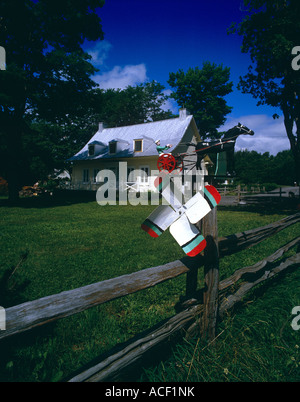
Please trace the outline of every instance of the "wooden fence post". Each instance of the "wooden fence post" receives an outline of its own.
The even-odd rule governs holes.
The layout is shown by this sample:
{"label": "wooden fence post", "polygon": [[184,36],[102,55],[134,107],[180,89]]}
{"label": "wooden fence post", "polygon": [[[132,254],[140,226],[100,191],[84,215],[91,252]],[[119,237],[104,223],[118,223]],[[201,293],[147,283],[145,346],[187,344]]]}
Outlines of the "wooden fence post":
{"label": "wooden fence post", "polygon": [[215,207],[209,214],[205,216],[202,223],[203,235],[206,239],[207,245],[204,251],[204,275],[205,285],[203,297],[204,311],[200,326],[200,332],[201,338],[211,340],[215,338],[216,330],[216,324],[218,312],[218,298],[219,276],[219,263],[218,240],[217,215],[217,207]]}
{"label": "wooden fence post", "polygon": [[237,202],[240,203],[241,199],[241,185],[238,185],[237,188]]}

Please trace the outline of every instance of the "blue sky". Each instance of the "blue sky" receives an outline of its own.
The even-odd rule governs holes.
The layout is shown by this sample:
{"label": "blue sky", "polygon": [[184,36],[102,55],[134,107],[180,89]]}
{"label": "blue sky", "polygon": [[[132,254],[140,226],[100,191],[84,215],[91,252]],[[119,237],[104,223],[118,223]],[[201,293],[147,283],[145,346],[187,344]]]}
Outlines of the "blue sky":
{"label": "blue sky", "polygon": [[[201,67],[204,61],[210,61],[230,68],[231,74],[230,80],[234,82],[234,91],[226,97],[227,103],[234,108],[220,131],[230,128],[239,121],[255,131],[255,137],[242,136],[237,141],[236,149],[255,150],[262,153],[267,151],[274,155],[278,152],[289,148],[289,144],[285,131],[282,118],[274,120],[272,116],[275,112],[281,117],[281,110],[264,106],[256,107],[256,102],[251,95],[241,93],[236,87],[240,76],[246,74],[250,63],[249,54],[242,54],[240,50],[242,39],[239,35],[228,35],[227,30],[233,22],[240,22],[247,15],[241,0],[213,0],[209,1],[195,0],[108,0],[99,11],[105,40],[86,44],[86,49],[93,57],[93,64],[100,70],[94,78],[101,88],[124,88],[129,85],[135,85],[154,80],[165,86],[168,94],[171,89],[167,83],[170,72],[176,72],[180,69],[186,71],[190,67]],[[178,104],[171,102],[167,105],[175,114],[178,110]]]}

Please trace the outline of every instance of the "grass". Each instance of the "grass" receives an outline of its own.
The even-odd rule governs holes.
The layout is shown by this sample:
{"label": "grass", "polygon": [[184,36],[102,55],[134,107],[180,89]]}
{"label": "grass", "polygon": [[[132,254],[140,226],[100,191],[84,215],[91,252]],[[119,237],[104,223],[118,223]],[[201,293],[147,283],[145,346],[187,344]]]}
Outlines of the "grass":
{"label": "grass", "polygon": [[[7,207],[5,199],[1,200],[0,243],[0,282],[3,277],[0,297],[0,305],[6,308],[13,305],[165,263],[182,257],[183,253],[168,231],[159,239],[152,239],[140,230],[140,224],[155,207],[151,206],[99,206],[94,200],[65,198],[52,203],[44,203],[37,200],[23,200],[19,207]],[[261,296],[253,295],[255,302],[250,301],[239,311],[235,311],[220,324],[218,338],[213,345],[202,344],[198,339],[186,341],[177,346],[169,360],[140,374],[143,381],[241,381],[263,381],[269,378],[290,381],[297,379],[300,341],[298,332],[291,329],[290,323],[292,306],[300,305],[299,278],[297,271],[292,271],[274,286],[264,291]],[[174,314],[174,306],[185,291],[185,275],[151,288],[94,308],[0,342],[0,381],[61,381],[96,357],[164,319]],[[278,247],[299,234],[299,224],[278,233],[269,240],[251,249],[226,258],[221,261],[220,274],[222,279],[233,273],[235,269],[253,263],[275,251]],[[218,223],[220,236],[238,232],[267,224],[286,216],[290,211],[260,213],[256,211],[232,210],[221,207],[218,212]],[[198,286],[203,287],[202,276],[200,270]],[[13,274],[7,283],[7,278],[14,270]]]}
{"label": "grass", "polygon": [[183,381],[254,382],[291,382],[300,380],[300,338],[299,333],[291,328],[292,319],[291,310],[293,306],[299,305],[300,299],[299,285],[300,281],[300,272],[293,272],[286,275],[266,291],[248,301],[243,307],[230,314],[219,324],[217,338],[210,344],[203,343],[198,339],[187,340],[175,347],[171,358],[157,366],[146,370],[140,381]]}

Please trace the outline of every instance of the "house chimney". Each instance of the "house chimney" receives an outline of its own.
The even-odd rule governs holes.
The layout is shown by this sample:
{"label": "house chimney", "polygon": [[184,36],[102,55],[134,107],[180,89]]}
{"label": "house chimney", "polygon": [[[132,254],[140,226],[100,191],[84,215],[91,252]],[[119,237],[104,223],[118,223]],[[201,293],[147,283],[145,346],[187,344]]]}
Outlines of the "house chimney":
{"label": "house chimney", "polygon": [[179,117],[180,119],[184,119],[188,116],[188,112],[187,112],[186,108],[180,108],[179,111]]}
{"label": "house chimney", "polygon": [[99,122],[98,129],[99,132],[102,132],[104,128],[104,126],[103,122]]}

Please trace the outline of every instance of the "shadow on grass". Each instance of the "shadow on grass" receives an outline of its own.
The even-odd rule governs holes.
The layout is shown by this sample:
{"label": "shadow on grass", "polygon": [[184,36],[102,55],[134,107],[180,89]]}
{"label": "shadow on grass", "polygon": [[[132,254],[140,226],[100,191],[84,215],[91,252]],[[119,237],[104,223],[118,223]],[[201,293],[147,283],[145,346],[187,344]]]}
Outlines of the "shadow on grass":
{"label": "shadow on grass", "polygon": [[[0,198],[0,207],[38,208],[49,208],[57,206],[66,206],[74,204],[96,202],[96,191],[72,190],[68,190],[56,189],[52,196],[46,194],[35,197],[26,197],[20,198],[15,203],[10,203],[7,197]],[[246,196],[243,200],[246,204],[226,203],[218,206],[218,210],[223,211],[235,211],[259,213],[262,215],[285,214],[293,214],[300,211],[300,198],[292,198],[284,197],[280,199],[280,197],[260,196],[258,197],[252,196],[248,198]],[[149,206],[151,201],[149,198]]]}
{"label": "shadow on grass", "polygon": [[[13,203],[9,201],[8,197],[4,197],[0,198],[0,207],[8,207],[31,208],[46,208],[58,206],[66,206],[74,204],[97,202],[97,191],[87,190],[60,190],[56,189],[51,197],[48,193],[42,195],[29,197],[21,197]],[[116,201],[117,205],[119,201],[119,194],[117,190],[116,195],[116,199],[110,201]],[[151,194],[149,191],[148,196],[148,205],[151,205]],[[105,201],[109,202],[108,194],[104,192]],[[141,193],[137,192],[135,194],[137,198],[141,197]],[[129,205],[134,205],[129,202],[128,202]],[[159,198],[161,201],[161,196]]]}
{"label": "shadow on grass", "polygon": [[21,268],[23,263],[27,259],[29,252],[28,250],[24,250],[20,256],[19,262],[15,265],[5,271],[0,278],[0,305],[7,307],[16,305],[24,302],[23,292],[31,282],[27,279],[21,282],[16,274],[19,269]]}
{"label": "shadow on grass", "polygon": [[[50,322],[41,327],[34,328],[14,335],[1,340],[0,347],[0,354],[1,358],[0,363],[0,382],[33,382],[38,380],[33,377],[33,372],[41,376],[44,372],[49,360],[48,355],[48,351],[43,350],[43,345],[51,342],[55,335],[56,322]],[[27,367],[22,364],[25,359],[27,360]],[[43,352],[38,351],[36,350],[40,347]],[[51,354],[50,350],[49,357]]]}
{"label": "shadow on grass", "polygon": [[[150,367],[168,359],[172,354],[173,348],[184,338],[184,329],[170,333],[169,337],[156,345],[152,345],[147,351],[143,350],[145,346],[143,340],[145,338],[168,322],[170,318],[167,318],[148,329],[136,335],[124,342],[116,345],[109,350],[98,356],[76,370],[64,377],[60,382],[67,382],[73,379],[84,372],[102,364],[107,359],[114,355],[115,364],[120,367],[116,370],[112,370],[111,374],[106,373],[105,382],[131,382],[138,381],[144,369]],[[129,365],[124,364],[124,357],[134,342],[140,343],[140,353],[133,353],[135,356],[131,360]],[[118,362],[122,356],[123,358],[123,364]],[[90,375],[86,375],[87,379],[93,375],[91,373]],[[79,380],[77,377],[75,380],[80,382],[84,379]],[[110,368],[110,364],[107,364],[108,371]],[[94,373],[95,375],[98,371],[95,368]],[[128,356],[127,360],[131,358]]]}
{"label": "shadow on grass", "polygon": [[31,208],[49,208],[57,206],[65,206],[82,203],[96,202],[96,191],[88,191],[66,190],[56,190],[52,196],[46,194],[41,196],[33,197],[24,197],[19,199],[12,204],[7,197],[0,199],[0,207],[8,207]]}

